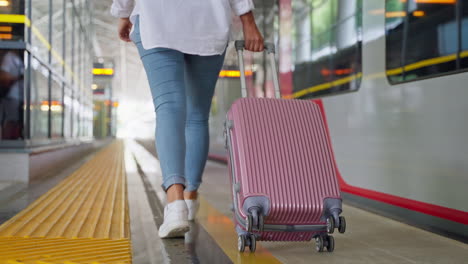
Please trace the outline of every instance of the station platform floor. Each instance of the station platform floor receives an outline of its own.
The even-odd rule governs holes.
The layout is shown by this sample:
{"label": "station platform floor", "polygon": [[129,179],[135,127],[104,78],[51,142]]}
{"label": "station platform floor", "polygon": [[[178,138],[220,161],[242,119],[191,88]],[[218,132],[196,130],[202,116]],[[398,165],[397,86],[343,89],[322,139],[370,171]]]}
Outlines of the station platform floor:
{"label": "station platform floor", "polygon": [[158,226],[162,223],[164,196],[161,186],[161,173],[152,142],[148,141],[139,143],[131,140],[113,142],[98,152],[85,158],[56,177],[33,186],[5,187],[0,195],[0,263],[158,263],[468,263],[468,244],[431,233],[357,208],[345,203],[343,215],[347,218],[347,233],[334,235],[336,245],[334,253],[316,253],[314,242],[259,242],[256,253],[238,253],[237,248],[237,237],[232,220],[229,180],[226,165],[208,161],[200,194],[201,207],[195,222],[191,224],[191,230],[184,239],[160,239],[157,235]]}

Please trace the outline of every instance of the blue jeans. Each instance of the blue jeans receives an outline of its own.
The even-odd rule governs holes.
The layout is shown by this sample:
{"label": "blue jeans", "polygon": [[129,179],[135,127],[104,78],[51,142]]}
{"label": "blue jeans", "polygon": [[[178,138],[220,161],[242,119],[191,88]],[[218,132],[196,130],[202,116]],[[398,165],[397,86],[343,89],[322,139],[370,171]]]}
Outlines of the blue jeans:
{"label": "blue jeans", "polygon": [[156,113],[156,146],[163,176],[163,187],[165,191],[173,184],[183,184],[186,191],[197,191],[202,181],[202,176],[208,155],[209,141],[208,119],[214,90],[224,59],[224,55],[206,56],[191,55],[167,48],[156,48],[145,50],[141,42],[138,18],[131,36],[132,41],[136,44],[148,78]]}

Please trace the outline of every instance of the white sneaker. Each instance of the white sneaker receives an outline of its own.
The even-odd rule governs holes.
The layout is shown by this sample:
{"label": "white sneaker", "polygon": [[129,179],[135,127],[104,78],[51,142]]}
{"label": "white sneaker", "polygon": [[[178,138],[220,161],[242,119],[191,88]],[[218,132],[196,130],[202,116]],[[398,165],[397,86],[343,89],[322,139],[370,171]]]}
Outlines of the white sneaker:
{"label": "white sneaker", "polygon": [[196,215],[199,208],[199,201],[197,200],[185,200],[188,210],[188,220],[190,221],[194,221]]}
{"label": "white sneaker", "polygon": [[184,234],[189,231],[190,228],[187,220],[188,218],[188,211],[186,203],[182,200],[177,200],[166,205],[164,212],[164,220],[163,224],[159,227],[159,237],[163,238],[184,237]]}

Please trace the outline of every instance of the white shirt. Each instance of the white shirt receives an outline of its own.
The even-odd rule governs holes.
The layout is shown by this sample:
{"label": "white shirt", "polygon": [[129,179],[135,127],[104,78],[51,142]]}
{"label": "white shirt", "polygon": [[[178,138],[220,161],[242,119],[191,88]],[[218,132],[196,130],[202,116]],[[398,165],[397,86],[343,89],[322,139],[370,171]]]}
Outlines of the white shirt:
{"label": "white shirt", "polygon": [[135,7],[135,0],[113,0],[111,11],[112,15],[116,17],[130,17],[133,24],[137,15],[139,15],[140,34],[143,47],[147,49],[162,47],[173,49],[189,54],[201,55],[206,56],[211,55],[222,54],[227,46],[230,34],[232,17],[232,11],[239,16],[252,10],[254,7],[252,0],[138,0]]}

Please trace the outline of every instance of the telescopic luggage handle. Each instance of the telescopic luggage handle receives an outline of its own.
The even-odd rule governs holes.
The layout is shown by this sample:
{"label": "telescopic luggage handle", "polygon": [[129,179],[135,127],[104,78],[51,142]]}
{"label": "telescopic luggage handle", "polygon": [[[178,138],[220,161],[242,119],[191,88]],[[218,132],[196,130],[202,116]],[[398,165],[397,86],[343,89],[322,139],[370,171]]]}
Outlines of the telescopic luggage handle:
{"label": "telescopic luggage handle", "polygon": [[[274,85],[275,95],[276,98],[281,98],[279,84],[278,74],[276,62],[275,57],[275,47],[274,43],[266,42],[265,41],[264,46],[265,47],[264,52],[267,52],[272,70],[273,81]],[[248,96],[246,84],[245,69],[243,53],[245,46],[245,41],[241,40],[237,40],[239,41],[235,41],[235,47],[237,51],[239,65],[241,81],[241,93],[244,98]]]}

